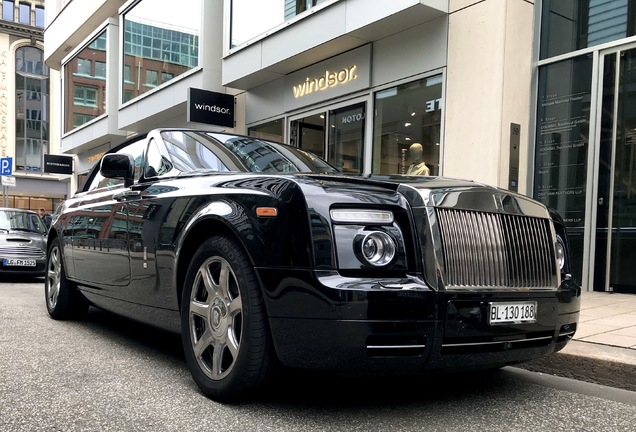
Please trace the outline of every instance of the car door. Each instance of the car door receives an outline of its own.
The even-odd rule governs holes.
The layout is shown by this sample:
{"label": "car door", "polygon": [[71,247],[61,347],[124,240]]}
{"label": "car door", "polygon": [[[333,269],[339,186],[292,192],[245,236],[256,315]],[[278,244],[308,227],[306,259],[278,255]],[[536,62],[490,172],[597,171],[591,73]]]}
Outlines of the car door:
{"label": "car door", "polygon": [[[120,297],[118,288],[130,285],[130,260],[129,253],[130,241],[128,233],[128,214],[124,197],[127,190],[121,180],[104,178],[98,173],[93,180],[88,191],[81,199],[79,206],[74,214],[77,221],[74,234],[73,251],[73,258],[75,265],[75,278],[85,285],[107,291],[113,296]],[[116,152],[131,154],[139,168],[134,175],[138,178],[145,148],[144,139],[132,143]]]}

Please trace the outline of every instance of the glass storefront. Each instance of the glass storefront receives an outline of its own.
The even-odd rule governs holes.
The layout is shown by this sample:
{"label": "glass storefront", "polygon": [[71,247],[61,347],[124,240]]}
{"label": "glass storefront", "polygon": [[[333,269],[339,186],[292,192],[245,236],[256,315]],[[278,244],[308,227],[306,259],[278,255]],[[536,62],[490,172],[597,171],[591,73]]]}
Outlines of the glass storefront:
{"label": "glass storefront", "polygon": [[276,142],[284,143],[284,130],[283,119],[279,119],[274,121],[264,124],[248,128],[248,135],[251,136]]}
{"label": "glass storefront", "polygon": [[555,63],[541,69],[539,76],[539,88],[536,137],[534,198],[557,210],[564,219],[570,238],[575,279],[581,280],[583,263],[584,229],[586,210],[586,190],[589,141],[592,73],[592,56],[585,56]]}
{"label": "glass storefront", "polygon": [[68,132],[106,113],[106,100],[107,82],[106,78],[107,62],[107,30],[104,30],[82,50],[64,65],[64,133]]}
{"label": "glass storefront", "polygon": [[268,31],[310,9],[329,0],[261,0],[257,1],[249,0],[232,0],[231,12],[231,25],[230,48],[239,46],[252,39]]}
{"label": "glass storefront", "polygon": [[[201,0],[180,0],[178,9],[174,7],[174,2],[166,0],[143,0],[126,13],[123,20],[124,30],[124,51],[122,66],[123,82],[122,103],[125,103],[183,74],[199,65],[199,46],[201,6]],[[170,17],[170,22],[165,22],[166,16]],[[171,12],[166,15],[167,9]]]}
{"label": "glass storefront", "polygon": [[364,168],[363,164],[365,127],[366,121],[366,103],[362,102],[294,119],[290,126],[290,144],[319,156],[344,173],[359,174],[363,172]]}
{"label": "glass storefront", "polygon": [[573,274],[585,289],[599,291],[636,292],[636,274],[631,265],[636,256],[636,203],[636,90],[636,47],[625,39],[636,35],[636,2],[625,0],[543,0],[540,41],[540,65],[538,73],[538,90],[534,179],[534,197],[557,210],[564,218],[571,241]]}
{"label": "glass storefront", "polygon": [[[388,89],[375,93],[375,107],[373,172],[380,174],[407,174],[412,165],[424,163],[430,175],[439,175],[440,169],[440,150],[442,107],[442,76],[438,75]],[[413,160],[412,153],[419,157],[421,145],[421,160]]]}

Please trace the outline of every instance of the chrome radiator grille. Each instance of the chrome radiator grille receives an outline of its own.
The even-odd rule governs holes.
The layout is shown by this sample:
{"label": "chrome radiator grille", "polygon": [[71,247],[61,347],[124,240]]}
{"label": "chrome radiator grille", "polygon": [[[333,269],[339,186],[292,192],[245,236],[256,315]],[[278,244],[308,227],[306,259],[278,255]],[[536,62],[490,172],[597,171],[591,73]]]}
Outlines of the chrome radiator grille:
{"label": "chrome radiator grille", "polygon": [[450,209],[436,208],[442,238],[445,267],[445,280],[447,288],[467,288],[476,287],[499,288],[517,288],[552,289],[556,288],[556,263],[550,221],[545,219],[506,214],[498,214]]}
{"label": "chrome radiator grille", "polygon": [[31,246],[0,246],[0,257],[3,255],[18,255],[22,257],[39,257],[44,255],[44,252],[40,248]]}

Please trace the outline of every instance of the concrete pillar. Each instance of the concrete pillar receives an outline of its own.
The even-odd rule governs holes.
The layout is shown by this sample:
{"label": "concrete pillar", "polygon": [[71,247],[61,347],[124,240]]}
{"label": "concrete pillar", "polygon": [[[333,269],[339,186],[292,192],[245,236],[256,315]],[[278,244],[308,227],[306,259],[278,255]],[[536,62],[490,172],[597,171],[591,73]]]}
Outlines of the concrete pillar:
{"label": "concrete pillar", "polygon": [[508,183],[510,123],[521,124],[521,140],[519,178],[519,192],[528,194],[531,188],[527,184],[528,152],[530,114],[534,9],[533,1],[521,0],[451,0],[449,22],[444,153],[444,175],[470,179],[496,186],[507,188]]}

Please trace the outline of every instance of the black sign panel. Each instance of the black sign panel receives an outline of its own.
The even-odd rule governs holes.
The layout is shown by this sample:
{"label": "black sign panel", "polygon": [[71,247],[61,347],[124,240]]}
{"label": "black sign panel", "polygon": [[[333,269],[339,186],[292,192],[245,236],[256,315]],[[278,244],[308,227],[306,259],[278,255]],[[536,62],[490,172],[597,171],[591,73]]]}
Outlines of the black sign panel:
{"label": "black sign panel", "polygon": [[234,128],[235,97],[232,95],[192,88],[188,88],[188,97],[187,120],[190,122],[195,122]]}
{"label": "black sign panel", "polygon": [[68,156],[54,155],[44,154],[44,172],[50,173],[61,174],[65,174],[69,175],[73,174],[73,157]]}

